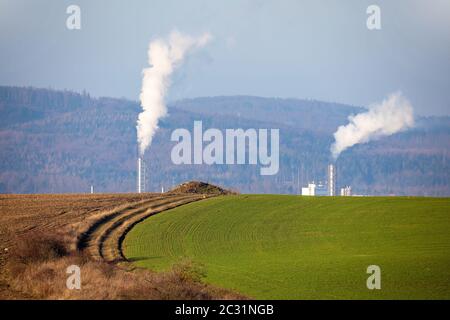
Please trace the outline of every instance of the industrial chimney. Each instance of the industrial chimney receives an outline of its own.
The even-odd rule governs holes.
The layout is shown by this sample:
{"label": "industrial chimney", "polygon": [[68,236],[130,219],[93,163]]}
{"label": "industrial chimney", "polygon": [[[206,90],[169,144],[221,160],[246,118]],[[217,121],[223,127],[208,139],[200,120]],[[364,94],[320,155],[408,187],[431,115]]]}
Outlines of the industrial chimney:
{"label": "industrial chimney", "polygon": [[336,168],[334,164],[329,164],[328,167],[328,195],[331,196],[336,196]]}
{"label": "industrial chimney", "polygon": [[140,157],[138,158],[137,167],[137,192],[140,193],[145,192],[146,170],[146,168],[144,160]]}

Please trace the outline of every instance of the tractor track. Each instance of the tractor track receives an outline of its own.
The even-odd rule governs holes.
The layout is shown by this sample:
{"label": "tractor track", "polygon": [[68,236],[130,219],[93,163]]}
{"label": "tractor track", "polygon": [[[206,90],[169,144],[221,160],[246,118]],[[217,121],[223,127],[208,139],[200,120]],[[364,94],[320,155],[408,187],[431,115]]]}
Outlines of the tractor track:
{"label": "tractor track", "polygon": [[134,225],[155,214],[170,209],[192,202],[210,197],[210,195],[196,194],[167,194],[163,196],[156,196],[153,198],[144,200],[116,210],[112,211],[105,215],[101,215],[92,219],[78,235],[76,246],[78,250],[85,252],[93,258],[99,260],[103,260],[107,262],[114,262],[127,261],[122,250],[122,243],[126,235]]}

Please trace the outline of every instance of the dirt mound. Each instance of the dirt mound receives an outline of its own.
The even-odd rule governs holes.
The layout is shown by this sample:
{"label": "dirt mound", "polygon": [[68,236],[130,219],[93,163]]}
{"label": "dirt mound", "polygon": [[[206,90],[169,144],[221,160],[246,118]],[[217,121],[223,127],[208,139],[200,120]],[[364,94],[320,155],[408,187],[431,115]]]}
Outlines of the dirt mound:
{"label": "dirt mound", "polygon": [[230,191],[214,185],[208,183],[197,181],[191,181],[189,182],[183,183],[170,190],[171,193],[189,193],[200,194],[221,195],[236,194],[236,192]]}

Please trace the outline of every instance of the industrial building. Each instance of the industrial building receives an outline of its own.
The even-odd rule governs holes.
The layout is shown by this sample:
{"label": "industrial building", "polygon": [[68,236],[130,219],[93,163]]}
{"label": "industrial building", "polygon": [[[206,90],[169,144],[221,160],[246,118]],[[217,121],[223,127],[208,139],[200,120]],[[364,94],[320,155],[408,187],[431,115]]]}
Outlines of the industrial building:
{"label": "industrial building", "polygon": [[351,188],[350,186],[346,186],[342,188],[341,187],[340,195],[343,196],[351,196],[352,194]]}
{"label": "industrial building", "polygon": [[[301,187],[301,195],[306,196],[337,196],[338,194],[336,193],[337,177],[336,168],[334,164],[329,164],[327,168],[327,181],[325,184],[321,183],[316,184],[314,181],[309,183],[307,187]],[[340,196],[352,196],[352,191],[350,186],[346,186],[340,189]]]}
{"label": "industrial building", "polygon": [[304,196],[326,196],[328,195],[328,191],[327,186],[328,185],[320,183],[317,184],[313,182],[311,183],[309,183],[307,187],[303,187],[301,190],[301,194]]}
{"label": "industrial building", "polygon": [[314,183],[309,183],[307,187],[302,187],[301,194],[304,196],[315,196],[315,192],[316,186]]}

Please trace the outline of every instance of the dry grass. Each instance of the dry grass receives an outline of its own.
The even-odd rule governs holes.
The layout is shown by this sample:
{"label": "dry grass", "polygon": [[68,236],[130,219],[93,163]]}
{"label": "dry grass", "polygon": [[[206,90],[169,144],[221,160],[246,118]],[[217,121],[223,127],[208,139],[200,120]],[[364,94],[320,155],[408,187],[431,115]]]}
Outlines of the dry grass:
{"label": "dry grass", "polygon": [[69,242],[76,238],[77,226],[90,217],[111,210],[119,206],[125,206],[142,200],[154,198],[158,194],[143,193],[145,194],[81,194],[19,195],[0,195],[0,299],[28,298],[28,295],[12,290],[9,284],[9,278],[5,271],[5,264],[16,243],[16,238],[24,236],[30,232],[37,231],[45,233],[62,235]]}
{"label": "dry grass", "polygon": [[[157,273],[142,269],[132,269],[130,265],[119,266],[101,261],[94,261],[80,252],[69,252],[64,241],[60,237],[47,235],[40,233],[30,233],[24,238],[18,240],[18,244],[10,255],[6,266],[10,276],[9,284],[13,290],[25,293],[34,299],[86,299],[90,300],[105,299],[203,299],[239,299],[243,297],[234,293],[208,285],[202,282],[204,275],[202,268],[187,261],[174,266],[170,271],[163,273]],[[66,281],[69,276],[65,270],[71,265],[78,265],[81,270],[81,290],[69,290],[66,286]]]}
{"label": "dry grass", "polygon": [[[184,262],[163,273],[158,273],[136,268],[128,264],[119,265],[93,260],[85,254],[76,250],[75,244],[80,231],[98,219],[134,205],[139,202],[161,196],[160,194],[96,194],[92,195],[0,195],[0,299],[160,299],[240,299],[244,297],[232,292],[203,283],[203,270],[189,262]],[[69,276],[66,272],[67,267],[74,264],[81,268],[81,290],[70,290],[66,288],[66,281]]]}
{"label": "dry grass", "polygon": [[50,235],[37,231],[33,231],[26,235],[16,237],[14,249],[9,256],[8,263],[8,269],[12,274],[14,276],[21,273],[27,266],[47,261],[55,260],[69,255],[64,240],[59,237]]}

